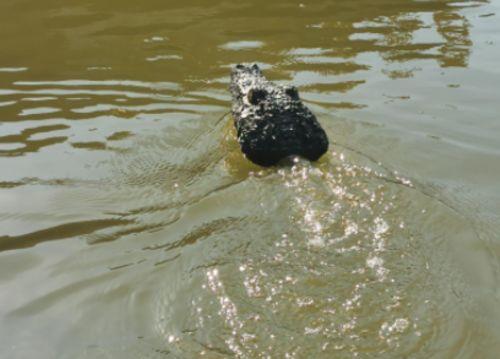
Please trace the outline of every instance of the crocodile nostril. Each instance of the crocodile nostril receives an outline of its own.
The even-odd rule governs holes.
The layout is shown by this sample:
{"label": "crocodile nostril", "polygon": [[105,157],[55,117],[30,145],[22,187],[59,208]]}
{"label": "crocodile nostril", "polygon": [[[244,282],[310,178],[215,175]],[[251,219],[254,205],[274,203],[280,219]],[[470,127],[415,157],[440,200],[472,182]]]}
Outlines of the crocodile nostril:
{"label": "crocodile nostril", "polygon": [[256,105],[263,101],[267,96],[267,91],[263,89],[250,89],[247,95],[247,98],[250,104]]}

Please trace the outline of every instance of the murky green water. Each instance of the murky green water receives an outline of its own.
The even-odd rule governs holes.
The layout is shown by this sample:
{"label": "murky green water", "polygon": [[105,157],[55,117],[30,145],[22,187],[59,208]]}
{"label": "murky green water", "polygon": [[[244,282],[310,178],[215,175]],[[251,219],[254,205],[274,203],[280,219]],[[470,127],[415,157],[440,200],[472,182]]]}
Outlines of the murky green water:
{"label": "murky green water", "polygon": [[[500,1],[479,2],[387,0],[373,1],[187,1],[7,0],[0,8],[0,358],[497,358],[500,351],[500,161],[499,82]],[[295,165],[263,170],[248,163],[239,153],[229,117],[230,99],[227,91],[230,67],[239,62],[258,62],[271,80],[298,85],[303,99],[316,114],[333,142],[327,155],[315,164],[299,160]]]}

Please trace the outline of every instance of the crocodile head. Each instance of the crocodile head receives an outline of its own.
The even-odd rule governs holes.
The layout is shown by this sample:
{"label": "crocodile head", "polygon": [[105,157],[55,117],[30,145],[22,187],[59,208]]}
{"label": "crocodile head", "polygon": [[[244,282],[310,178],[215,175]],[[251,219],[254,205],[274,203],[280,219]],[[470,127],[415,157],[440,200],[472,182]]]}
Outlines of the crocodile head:
{"label": "crocodile head", "polygon": [[257,65],[250,66],[238,65],[233,70],[231,75],[232,111],[239,142],[243,153],[253,162],[260,165],[267,166],[275,164],[283,158],[293,155],[301,156],[313,161],[318,159],[328,149],[328,139],[313,113],[304,105],[299,96],[298,90],[292,86],[281,86],[267,80]]}

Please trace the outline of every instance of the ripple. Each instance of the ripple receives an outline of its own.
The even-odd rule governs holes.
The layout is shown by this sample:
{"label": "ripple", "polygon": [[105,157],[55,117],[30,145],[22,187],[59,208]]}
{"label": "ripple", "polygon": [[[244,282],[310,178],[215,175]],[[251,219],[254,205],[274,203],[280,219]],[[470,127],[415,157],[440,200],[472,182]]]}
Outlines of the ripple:
{"label": "ripple", "polygon": [[293,48],[287,52],[287,54],[295,56],[305,56],[322,55],[332,53],[333,51],[332,49],[320,48]]}
{"label": "ripple", "polygon": [[101,229],[125,224],[129,221],[116,219],[104,219],[100,220],[95,220],[67,223],[22,235],[14,236],[4,236],[0,237],[0,251],[12,250],[31,247],[43,242],[74,237],[80,235],[89,234]]}
{"label": "ripple", "polygon": [[57,100],[57,97],[26,97],[21,99],[22,101],[33,102],[37,102],[50,101]]}
{"label": "ripple", "polygon": [[24,72],[28,70],[28,68],[24,67],[0,67],[0,72],[14,73],[19,72]]}
{"label": "ripple", "polygon": [[155,56],[146,58],[146,60],[150,62],[154,62],[164,60],[182,60],[183,58],[182,56],[178,55],[157,55]]}
{"label": "ripple", "polygon": [[23,129],[20,134],[14,133],[0,136],[0,143],[2,144],[2,148],[0,151],[0,155],[17,156],[30,152],[35,152],[44,147],[54,144],[64,142],[67,137],[65,136],[54,136],[54,132],[68,129],[69,126],[62,124],[52,124],[54,125],[36,126],[38,127],[27,128]]}
{"label": "ripple", "polygon": [[122,106],[107,104],[98,104],[81,108],[72,109],[72,112],[90,114],[88,113],[104,112],[114,110],[128,111],[139,112],[149,111],[168,110],[180,110],[198,112],[214,112],[221,111],[224,109],[218,106],[198,104],[177,104],[171,103],[169,104],[152,104],[140,106]]}
{"label": "ripple", "polygon": [[48,107],[36,107],[38,108],[23,109],[19,114],[19,116],[28,116],[35,115],[50,114],[62,111],[58,108]]}
{"label": "ripple", "polygon": [[0,107],[4,107],[13,105],[17,103],[17,101],[3,101],[5,102],[0,102]]}
{"label": "ripple", "polygon": [[76,79],[74,80],[48,81],[18,81],[14,82],[14,85],[21,86],[58,86],[69,87],[92,86],[121,87],[119,86],[128,87],[145,88],[155,90],[178,90],[180,85],[170,82],[151,82],[128,80],[80,80]]}
{"label": "ripple", "polygon": [[238,51],[241,50],[247,50],[260,48],[264,46],[264,43],[260,41],[232,41],[219,46],[219,48],[226,50]]}
{"label": "ripple", "polygon": [[168,40],[168,38],[160,36],[153,36],[149,38],[142,40],[146,43],[154,43],[163,42]]}
{"label": "ripple", "polygon": [[26,90],[0,89],[0,96],[10,96],[20,94],[22,95],[27,94],[31,95],[35,94],[38,95],[61,96],[87,95],[104,96],[121,96],[134,99],[168,99],[172,97],[166,95],[154,94],[137,92],[127,91],[112,90],[68,89],[48,89]]}

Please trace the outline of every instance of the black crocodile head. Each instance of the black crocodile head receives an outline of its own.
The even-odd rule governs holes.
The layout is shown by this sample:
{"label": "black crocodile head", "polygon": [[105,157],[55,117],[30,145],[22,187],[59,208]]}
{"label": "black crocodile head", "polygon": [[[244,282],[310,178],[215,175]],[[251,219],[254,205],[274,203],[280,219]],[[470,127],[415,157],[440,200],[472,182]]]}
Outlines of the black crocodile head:
{"label": "black crocodile head", "polygon": [[303,104],[295,87],[276,85],[265,78],[257,65],[250,66],[238,65],[233,69],[231,76],[232,110],[239,141],[242,151],[252,162],[264,166],[271,166],[287,156],[296,155],[301,156],[313,161],[318,159],[328,149],[328,139],[313,113]]}

